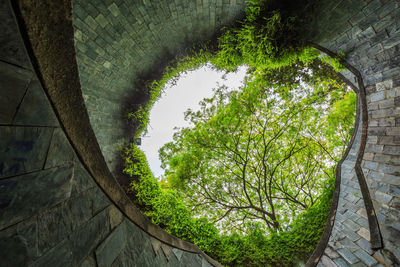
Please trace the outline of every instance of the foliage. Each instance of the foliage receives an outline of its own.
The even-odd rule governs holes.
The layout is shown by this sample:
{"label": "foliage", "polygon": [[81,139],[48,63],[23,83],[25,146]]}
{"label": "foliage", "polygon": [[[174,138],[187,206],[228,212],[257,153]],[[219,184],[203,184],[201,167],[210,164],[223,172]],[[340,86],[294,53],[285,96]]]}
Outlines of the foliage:
{"label": "foliage", "polygon": [[[320,62],[297,67],[283,68],[278,71],[262,73],[269,77],[262,86],[259,79],[249,80],[243,89],[236,91],[229,91],[222,87],[217,90],[212,98],[203,100],[199,112],[187,111],[185,118],[191,122],[192,127],[183,128],[175,134],[174,141],[167,144],[159,151],[169,184],[179,192],[196,215],[206,217],[218,225],[220,230],[245,232],[246,221],[259,222],[262,230],[273,232],[284,231],[299,211],[304,210],[313,205],[319,194],[326,179],[334,176],[334,166],[340,159],[351,133],[346,127],[337,128],[337,111],[330,115],[329,124],[327,119],[330,102],[335,103],[347,93],[343,83],[329,78],[330,70],[321,70],[324,65]],[[351,110],[351,105],[345,101],[348,105],[348,121],[354,121],[354,114]],[[326,131],[330,133],[330,143],[325,136]],[[326,74],[318,77],[317,72]],[[336,104],[339,108],[344,105]],[[295,77],[298,81],[292,82]]]}
{"label": "foliage", "polygon": [[249,0],[245,11],[246,17],[236,25],[225,29],[224,33],[218,38],[218,48],[215,52],[211,44],[195,46],[188,52],[188,56],[178,57],[165,68],[162,78],[146,84],[144,89],[148,92],[149,98],[146,104],[132,112],[128,113],[128,117],[133,123],[135,127],[135,137],[137,138],[146,131],[150,109],[160,96],[165,85],[169,82],[173,84],[179,77],[179,74],[196,69],[209,62],[217,69],[228,71],[233,71],[239,66],[244,64],[261,70],[266,69],[278,69],[282,67],[289,66],[297,62],[311,62],[320,55],[317,50],[307,46],[301,37],[300,30],[300,20],[297,16],[292,16],[283,8],[270,9],[265,0]]}
{"label": "foliage", "polygon": [[132,144],[124,150],[125,165],[124,172],[133,178],[132,186],[132,190],[136,193],[138,204],[143,212],[156,224],[166,229],[166,231],[187,241],[195,242],[199,247],[205,251],[213,251],[214,242],[218,237],[218,233],[215,227],[210,223],[203,219],[196,219],[183,202],[174,191],[166,189],[162,189],[153,175],[149,167],[145,155],[136,145]]}
{"label": "foliage", "polygon": [[337,56],[333,58],[329,56],[321,56],[320,59],[321,61],[326,63],[333,67],[334,70],[338,72],[346,70],[346,69],[340,62],[345,59],[345,55],[343,51],[340,51],[337,55]]}
{"label": "foliage", "polygon": [[306,259],[319,240],[329,212],[334,184],[334,179],[329,179],[325,184],[320,197],[313,206],[309,208],[298,216],[289,227],[287,231],[266,236],[261,227],[257,223],[249,225],[245,234],[232,233],[223,235],[218,232],[214,225],[201,218],[195,218],[180,198],[173,192],[167,189],[162,189],[152,175],[143,152],[133,144],[125,150],[125,172],[134,178],[132,189],[138,192],[138,200],[144,212],[156,223],[172,234],[185,240],[193,242],[209,255],[227,266],[289,266],[299,259]]}
{"label": "foliage", "polygon": [[244,20],[240,22],[239,26],[228,29],[219,39],[219,49],[216,56],[211,62],[221,69],[232,70],[240,65],[245,64],[253,67],[273,69],[291,65],[299,61],[306,62],[311,60],[318,56],[315,50],[306,47],[304,42],[301,37],[299,18],[295,16],[291,16],[284,8],[271,10],[267,1],[259,0],[248,1],[248,5],[245,11],[246,15]]}
{"label": "foliage", "polygon": [[[338,161],[351,135],[356,100],[356,96],[335,79],[334,72],[324,66],[323,62],[331,64],[335,70],[343,70],[339,62],[343,55],[336,58],[320,57],[318,51],[306,46],[300,35],[300,18],[293,16],[284,9],[272,8],[264,0],[252,0],[247,7],[245,19],[233,27],[226,29],[219,39],[217,51],[204,47],[191,51],[189,56],[178,58],[166,69],[162,78],[146,85],[149,95],[149,101],[128,115],[136,127],[135,137],[139,137],[146,128],[150,109],[160,96],[167,82],[174,83],[182,72],[198,68],[210,61],[218,69],[233,71],[240,65],[245,64],[250,68],[245,87],[241,90],[230,92],[220,87],[213,98],[204,100],[202,110],[198,112],[187,111],[187,118],[193,122],[193,128],[182,129],[175,135],[175,143],[166,144],[161,153],[165,166],[169,167],[168,176],[160,183],[153,177],[143,153],[134,144],[124,150],[125,172],[133,178],[131,186],[137,198],[136,203],[151,220],[175,236],[194,243],[213,258],[228,266],[290,266],[300,259],[306,259],[318,242],[328,215],[334,184],[334,163]],[[251,181],[244,179],[249,197],[238,198],[238,203],[251,199],[257,199],[261,191],[252,190],[263,183],[256,183],[265,175],[269,177],[265,181],[273,181],[269,195],[272,203],[254,201],[252,205],[273,215],[256,219],[235,223],[235,219],[252,214],[213,209],[219,205],[204,202],[199,189],[213,183],[215,197],[226,202],[227,197],[223,190],[233,177],[239,177],[245,166],[253,169]],[[237,231],[221,231],[221,225],[236,225]],[[264,164],[267,171],[250,161],[251,156]],[[224,151],[216,149],[224,146],[230,148]],[[307,187],[311,184],[314,188],[307,193]],[[296,189],[302,180],[307,183]],[[239,174],[228,177],[227,172]],[[224,159],[216,156],[224,152]],[[219,160],[225,164],[217,168]],[[219,219],[219,228],[213,223]],[[229,213],[236,215],[229,220]],[[231,191],[240,191],[232,186]],[[269,235],[264,231],[271,228]]]}
{"label": "foliage", "polygon": [[218,256],[220,261],[230,266],[291,266],[298,261],[305,261],[310,255],[312,251],[318,242],[324,228],[329,211],[334,187],[333,179],[329,179],[326,183],[320,198],[314,205],[298,216],[294,222],[289,227],[287,231],[278,234],[274,233],[268,236],[266,236],[260,225],[254,224],[247,228],[246,234],[242,235],[235,233],[230,235],[222,236],[221,252],[223,253]]}
{"label": "foliage", "polygon": [[204,47],[196,48],[192,49],[189,56],[178,58],[177,57],[175,61],[165,68],[164,72],[160,80],[155,80],[145,86],[148,92],[149,98],[145,105],[139,107],[136,111],[128,113],[128,118],[134,123],[136,127],[134,137],[137,138],[146,132],[147,127],[149,118],[149,113],[152,107],[157,100],[161,97],[163,90],[167,83],[173,85],[179,78],[183,73],[199,68],[209,62],[213,55],[209,50]]}

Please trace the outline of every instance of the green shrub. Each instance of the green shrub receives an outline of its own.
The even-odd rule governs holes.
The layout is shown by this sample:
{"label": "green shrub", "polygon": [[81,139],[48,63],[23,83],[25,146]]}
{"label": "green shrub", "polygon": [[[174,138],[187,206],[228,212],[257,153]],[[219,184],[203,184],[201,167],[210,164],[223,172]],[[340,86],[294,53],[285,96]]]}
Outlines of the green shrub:
{"label": "green shrub", "polygon": [[291,266],[298,259],[306,260],[318,242],[324,228],[330,208],[334,183],[332,179],[327,182],[325,189],[316,203],[301,214],[297,218],[289,227],[288,231],[273,234],[266,236],[259,225],[255,224],[250,225],[248,232],[244,235],[234,233],[227,235],[220,234],[213,224],[208,222],[206,218],[195,218],[185,205],[184,201],[174,192],[168,189],[162,189],[149,168],[144,153],[135,145],[131,144],[124,152],[125,164],[124,172],[133,178],[132,189],[136,194],[138,202],[144,213],[156,224],[160,226],[170,233],[184,240],[195,243],[202,250],[223,264],[230,266]]}
{"label": "green shrub", "polygon": [[[297,218],[288,228],[289,230],[266,235],[257,224],[249,225],[247,233],[243,234],[234,233],[223,235],[205,218],[196,218],[186,206],[180,195],[170,189],[161,186],[149,169],[146,158],[142,151],[133,144],[124,150],[125,167],[124,172],[133,178],[131,185],[133,191],[137,197],[136,202],[142,210],[153,222],[179,238],[195,243],[198,247],[223,264],[230,266],[291,266],[298,260],[306,260],[317,244],[324,228],[330,208],[334,184],[334,180],[329,180],[318,201],[301,214]],[[226,29],[218,40],[218,50],[208,48],[194,49],[189,56],[178,58],[166,68],[161,79],[147,84],[147,89],[150,95],[147,103],[128,115],[136,125],[135,137],[139,137],[146,129],[150,109],[160,96],[167,82],[175,83],[181,73],[199,68],[209,62],[219,69],[233,71],[239,66],[244,64],[249,66],[252,72],[261,74],[253,76],[252,85],[263,86],[268,77],[262,75],[263,71],[267,69],[282,69],[299,64],[312,64],[313,60],[319,56],[319,51],[306,46],[300,36],[299,19],[282,10],[277,9],[269,10],[265,0],[252,0],[246,9],[246,17],[234,27]],[[329,62],[334,66],[336,70],[342,70],[338,60],[326,58],[322,61]]]}

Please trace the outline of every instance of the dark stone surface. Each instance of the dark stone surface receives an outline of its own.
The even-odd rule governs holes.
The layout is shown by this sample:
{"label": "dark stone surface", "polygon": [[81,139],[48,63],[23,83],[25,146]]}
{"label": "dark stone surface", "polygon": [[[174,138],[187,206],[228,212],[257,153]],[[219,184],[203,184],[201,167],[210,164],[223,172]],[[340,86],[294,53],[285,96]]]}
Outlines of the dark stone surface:
{"label": "dark stone surface", "polygon": [[55,206],[54,208],[42,213],[38,217],[38,249],[40,256],[58,244],[65,239],[67,235],[71,232],[71,223],[70,219],[66,218],[64,212],[63,213],[64,205],[62,204]]}
{"label": "dark stone surface", "polygon": [[183,252],[182,259],[181,257],[180,261],[183,267],[184,266],[202,266],[202,258],[197,254],[195,254],[187,252]]}
{"label": "dark stone surface", "polygon": [[42,256],[31,265],[33,267],[42,267],[44,266],[49,267],[51,266],[58,267],[73,266],[72,256],[71,251],[72,250],[71,243],[69,240],[65,240],[52,249],[48,252]]}
{"label": "dark stone surface", "polygon": [[104,210],[92,218],[84,225],[72,233],[71,238],[72,246],[72,250],[73,264],[77,265],[82,262],[97,245],[109,234],[110,230],[109,219],[106,210]]}
{"label": "dark stone surface", "polygon": [[126,244],[127,240],[126,224],[126,220],[116,228],[114,230],[99,246],[96,250],[96,255],[97,263],[99,267],[106,267],[110,266],[115,260],[120,253],[124,248]]}
{"label": "dark stone surface", "polygon": [[[32,72],[23,69],[4,62],[0,61],[0,124],[11,124],[19,106],[26,91],[32,77]],[[1,47],[1,41],[0,44]]]}
{"label": "dark stone surface", "polygon": [[166,258],[162,250],[160,249],[157,253],[156,258],[155,256],[154,262],[155,266],[165,267],[168,266],[168,263]]}
{"label": "dark stone surface", "polygon": [[99,187],[94,187],[87,192],[90,194],[91,194],[91,198],[93,199],[93,214],[95,214],[104,209],[111,204],[110,200],[108,198],[104,193]]}
{"label": "dark stone surface", "polygon": [[39,227],[38,236],[39,237],[38,244],[39,253],[41,254],[54,246],[64,240],[67,236],[81,225],[89,220],[92,216],[92,201],[89,195],[84,193],[83,193],[73,198],[71,198],[57,206],[41,214],[38,218],[38,223]]}
{"label": "dark stone surface", "polygon": [[[21,83],[16,95],[12,95],[8,87],[2,86],[9,98],[0,99],[7,105],[7,113],[1,113],[4,117],[3,124],[15,124],[0,127],[0,142],[1,148],[0,159],[2,179],[0,183],[0,225],[1,249],[5,248],[5,242],[10,246],[5,252],[13,251],[19,255],[13,257],[12,253],[7,253],[8,262],[0,260],[0,264],[28,266],[33,262],[32,266],[101,266],[121,263],[122,266],[162,266],[166,264],[166,259],[161,249],[159,254],[155,254],[150,243],[150,236],[125,219],[110,236],[110,215],[111,202],[79,162],[59,125],[45,94],[36,79],[28,86],[31,76],[25,83]],[[112,121],[116,120],[121,111],[119,106],[107,99],[111,104],[96,100],[97,106],[104,116],[95,119],[100,121],[106,118]],[[17,84],[21,69],[10,66],[4,68],[11,71],[10,76],[6,71],[3,81],[11,80],[12,85]],[[105,27],[109,22],[100,16],[86,17],[84,21],[93,27]],[[106,49],[90,44],[87,49],[94,49],[92,56],[97,58],[105,54]],[[128,9],[111,8],[113,16],[126,13]],[[60,65],[47,62],[46,66],[56,70]],[[115,227],[121,221],[116,214],[113,223]],[[102,65],[107,69],[113,65],[107,61]],[[94,5],[89,4],[91,12],[98,12]],[[122,27],[120,18],[115,18],[116,25]],[[102,133],[106,136],[113,132],[112,128]],[[95,42],[101,45],[108,44],[100,39]],[[58,90],[63,91],[58,86],[60,79],[55,78]],[[94,251],[98,248],[96,256],[98,263],[95,262]],[[130,242],[126,242],[127,249],[123,241],[129,237]],[[96,67],[97,62],[91,61],[92,66]],[[111,108],[114,114],[107,115]],[[118,96],[112,99],[119,102]],[[41,36],[40,42],[46,39]],[[108,38],[112,41],[119,38]],[[145,61],[146,65],[152,61]],[[64,72],[62,77],[68,76]],[[41,127],[27,127],[35,125]]]}
{"label": "dark stone surface", "polygon": [[34,260],[38,256],[37,247],[37,226],[36,219],[34,216],[33,218],[8,228],[5,230],[0,232],[0,258],[1,256],[0,266],[4,267],[13,266],[25,266]]}
{"label": "dark stone surface", "polygon": [[60,166],[72,165],[74,161],[75,157],[75,153],[68,140],[65,135],[65,134],[61,128],[55,128],[53,134],[50,146],[48,153],[47,159],[45,164],[45,168],[50,168]]}
{"label": "dark stone surface", "polygon": [[[2,185],[1,189],[3,190],[1,196],[4,199],[10,199],[11,201],[7,207],[2,207],[0,210],[0,229],[6,227],[56,205],[66,199],[70,197],[71,192],[72,170],[71,166],[46,170],[24,175],[14,178],[1,181]],[[10,187],[10,191],[6,189]]]}
{"label": "dark stone surface", "polygon": [[1,60],[27,68],[30,68],[30,64],[25,54],[25,50],[23,45],[19,37],[17,25],[16,25],[9,5],[9,1],[5,0],[1,0],[0,3],[0,18],[1,16],[0,25],[0,60]]}
{"label": "dark stone surface", "polygon": [[79,194],[79,193],[95,187],[97,186],[94,180],[80,162],[76,162],[74,166],[73,177],[73,183],[71,195]]}
{"label": "dark stone surface", "polygon": [[1,259],[0,264],[1,267],[16,266],[26,266],[29,261],[29,257],[27,247],[24,239],[17,235],[14,235],[9,237],[0,237],[0,255]]}
{"label": "dark stone surface", "polygon": [[97,267],[96,263],[96,259],[95,261],[94,257],[90,256],[85,259],[80,267]]}
{"label": "dark stone surface", "polygon": [[13,123],[17,125],[45,126],[59,126],[58,121],[46,96],[39,82],[35,79],[30,83],[25,96],[17,113]]}
{"label": "dark stone surface", "polygon": [[50,142],[51,135],[54,129],[50,128],[22,127],[0,126],[0,178],[8,177],[39,170],[43,168]]}

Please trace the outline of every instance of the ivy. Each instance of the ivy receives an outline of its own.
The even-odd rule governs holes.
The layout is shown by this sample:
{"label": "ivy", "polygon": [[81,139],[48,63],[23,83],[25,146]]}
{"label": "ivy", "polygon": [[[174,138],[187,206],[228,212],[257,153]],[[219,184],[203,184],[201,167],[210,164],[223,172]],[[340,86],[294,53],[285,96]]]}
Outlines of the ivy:
{"label": "ivy", "polygon": [[[184,198],[165,181],[158,182],[149,168],[145,155],[136,145],[132,144],[122,152],[125,163],[124,173],[132,177],[131,190],[136,196],[135,202],[152,221],[170,233],[184,240],[195,243],[202,250],[223,264],[229,266],[291,266],[298,261],[307,259],[320,239],[330,208],[334,185],[334,179],[327,180],[317,201],[298,216],[282,231],[266,235],[260,224],[252,222],[247,225],[245,233],[222,233],[206,218],[197,217],[188,209]],[[248,66],[251,77],[248,84],[253,88],[269,87],[272,79],[278,75],[282,82],[277,90],[283,99],[294,98],[289,89],[300,82],[287,74],[292,70],[312,68],[317,60],[330,64],[337,71],[344,70],[339,61],[345,57],[341,53],[337,58],[321,57],[317,50],[307,46],[301,36],[301,18],[292,15],[285,10],[268,6],[267,1],[259,0],[248,1],[245,18],[234,26],[224,29],[224,33],[218,38],[217,50],[208,45],[203,45],[190,51],[188,56],[177,58],[166,68],[161,79],[147,83],[145,89],[149,94],[149,101],[127,115],[135,126],[135,137],[140,137],[146,130],[150,108],[160,98],[167,83],[175,83],[182,73],[196,69],[208,63],[212,64],[215,68],[227,71],[235,71],[237,67],[244,64]],[[355,94],[349,93],[344,96],[332,96],[333,108],[326,120],[330,129],[337,127],[351,128],[356,99]],[[325,83],[317,78],[327,74],[316,71],[314,84]],[[335,143],[333,132],[326,131],[327,142]],[[317,90],[315,98],[307,101],[314,101],[320,97]],[[232,109],[241,107],[233,104]],[[183,178],[187,173],[181,170]]]}
{"label": "ivy", "polygon": [[157,180],[152,174],[148,166],[145,155],[136,145],[132,144],[124,150],[125,166],[124,172],[133,178],[131,185],[137,196],[138,204],[142,207],[142,211],[156,224],[161,226],[168,232],[184,240],[195,243],[203,251],[223,264],[229,266],[290,266],[299,260],[306,260],[318,242],[324,228],[330,208],[334,185],[334,179],[330,179],[326,182],[325,187],[318,201],[304,212],[298,216],[294,222],[288,227],[288,231],[266,236],[260,225],[254,224],[249,225],[247,233],[242,235],[237,233],[229,234],[220,234],[213,224],[209,223],[205,218],[195,218],[183,201],[175,192],[165,188],[161,188]]}

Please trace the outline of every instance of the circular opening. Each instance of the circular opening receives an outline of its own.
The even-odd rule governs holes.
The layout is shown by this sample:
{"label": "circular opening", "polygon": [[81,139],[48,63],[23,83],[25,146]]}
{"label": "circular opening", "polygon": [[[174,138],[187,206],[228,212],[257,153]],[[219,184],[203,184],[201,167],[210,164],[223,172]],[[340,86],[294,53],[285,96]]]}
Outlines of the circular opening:
{"label": "circular opening", "polygon": [[231,265],[243,264],[254,265],[291,265],[307,260],[320,239],[330,210],[335,178],[335,167],[341,159],[352,136],[356,110],[357,96],[345,83],[339,79],[335,70],[344,70],[339,62],[343,55],[333,58],[321,56],[319,52],[298,41],[298,30],[295,25],[296,19],[283,12],[266,10],[262,3],[254,3],[247,8],[247,16],[239,26],[227,30],[219,39],[218,49],[203,47],[166,70],[164,77],[149,85],[149,102],[128,115],[137,126],[136,141],[148,125],[147,114],[168,81],[172,78],[175,84],[179,73],[210,63],[217,69],[233,71],[244,64],[248,67],[245,86],[232,90],[219,85],[212,97],[202,100],[199,111],[188,110],[185,115],[191,125],[176,132],[173,141],[160,148],[160,156],[166,171],[160,182],[155,179],[141,150],[134,144],[125,150],[125,172],[133,178],[131,189],[135,195],[134,201],[153,222],[178,237],[193,242],[209,255],[224,264]]}

